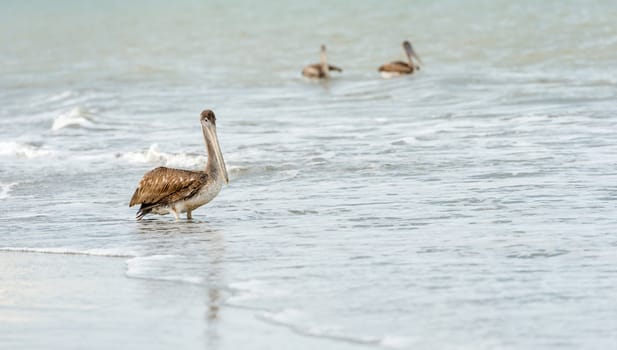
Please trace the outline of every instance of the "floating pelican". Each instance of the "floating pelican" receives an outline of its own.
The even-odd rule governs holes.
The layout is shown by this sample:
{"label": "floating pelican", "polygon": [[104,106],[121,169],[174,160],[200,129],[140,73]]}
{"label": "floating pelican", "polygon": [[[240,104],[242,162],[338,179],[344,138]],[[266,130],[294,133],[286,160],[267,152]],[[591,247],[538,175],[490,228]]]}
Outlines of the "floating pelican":
{"label": "floating pelican", "polygon": [[421,68],[413,61],[412,57],[416,59],[419,64],[423,64],[419,57],[415,52],[412,47],[409,41],[405,40],[402,44],[408,59],[408,62],[398,61],[391,62],[383,65],[379,67],[379,71],[384,78],[389,78],[404,75],[411,74],[415,71]]}
{"label": "floating pelican", "polygon": [[310,78],[317,78],[315,79],[328,78],[329,76],[329,71],[335,71],[342,72],[341,68],[328,64],[327,61],[326,49],[325,45],[321,45],[320,63],[314,64],[309,65],[304,68],[302,72],[303,76]]}
{"label": "floating pelican", "polygon": [[136,215],[137,220],[141,220],[147,214],[165,215],[171,212],[178,221],[180,213],[187,212],[187,219],[192,219],[192,211],[209,202],[220,192],[223,182],[228,183],[228,176],[224,160],[220,148],[216,131],[216,119],[214,113],[210,110],[204,110],[200,116],[201,127],[208,154],[208,160],[205,171],[193,171],[160,167],[154,169],[144,175],[140,181],[131,199],[129,206],[141,204],[140,208]]}

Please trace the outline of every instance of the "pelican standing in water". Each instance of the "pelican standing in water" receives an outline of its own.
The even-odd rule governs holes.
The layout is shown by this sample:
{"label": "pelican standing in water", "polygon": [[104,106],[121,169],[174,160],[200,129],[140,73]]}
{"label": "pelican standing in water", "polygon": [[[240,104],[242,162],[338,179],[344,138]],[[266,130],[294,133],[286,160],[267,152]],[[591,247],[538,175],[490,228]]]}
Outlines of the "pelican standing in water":
{"label": "pelican standing in water", "polygon": [[398,61],[391,62],[383,65],[379,67],[379,71],[384,78],[389,78],[398,76],[411,74],[415,71],[421,68],[417,65],[416,65],[412,58],[416,59],[419,64],[423,64],[418,55],[414,51],[410,42],[406,40],[402,45],[408,59],[408,62]]}
{"label": "pelican standing in water", "polygon": [[308,78],[317,79],[324,79],[329,77],[329,71],[335,71],[342,72],[341,68],[331,65],[327,64],[327,58],[326,49],[325,45],[321,45],[320,63],[308,65],[302,71],[302,75]]}
{"label": "pelican standing in water", "polygon": [[201,113],[200,122],[208,155],[208,159],[205,171],[194,171],[160,167],[154,169],[145,174],[140,181],[131,199],[129,206],[141,204],[140,208],[136,215],[137,220],[141,220],[147,214],[167,215],[171,212],[179,221],[179,214],[187,212],[187,219],[192,219],[192,211],[209,202],[220,192],[224,182],[228,184],[228,176],[225,163],[220,148],[216,131],[216,119],[214,113],[210,110],[205,110]]}

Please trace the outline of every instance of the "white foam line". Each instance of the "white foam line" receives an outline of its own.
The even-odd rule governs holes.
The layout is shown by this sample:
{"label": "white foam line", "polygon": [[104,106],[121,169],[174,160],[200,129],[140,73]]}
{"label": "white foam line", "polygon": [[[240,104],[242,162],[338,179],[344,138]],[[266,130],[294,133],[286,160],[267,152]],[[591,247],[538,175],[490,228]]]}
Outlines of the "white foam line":
{"label": "white foam line", "polygon": [[277,314],[273,313],[265,313],[256,316],[263,321],[271,324],[285,327],[299,334],[313,337],[322,338],[359,344],[372,345],[381,345],[382,339],[375,337],[356,337],[343,334],[337,334],[315,327],[303,327],[283,320],[285,314],[290,314],[294,312],[294,310],[285,310],[282,312]]}
{"label": "white foam line", "polygon": [[163,276],[144,276],[136,275],[129,272],[125,273],[126,277],[131,278],[150,281],[158,281],[180,283],[184,283],[192,285],[204,285],[205,283],[203,278],[197,277],[185,277]]}
{"label": "white foam line", "polygon": [[42,248],[20,247],[0,247],[0,251],[5,252],[15,252],[34,253],[49,254],[72,255],[102,256],[105,257],[133,257],[136,255],[133,253],[117,253],[112,250],[105,249],[77,250],[69,248],[58,247],[56,248]]}
{"label": "white foam line", "polygon": [[80,128],[92,128],[96,126],[92,119],[90,113],[86,109],[79,107],[75,107],[70,111],[66,113],[61,114],[56,118],[55,118],[52,126],[52,130],[58,130],[71,127]]}
{"label": "white foam line", "polygon": [[14,186],[18,184],[16,182],[14,183],[0,183],[0,199],[10,198],[9,193]]}
{"label": "white foam line", "polygon": [[295,324],[289,319],[302,319],[306,317],[302,312],[291,309],[286,309],[278,313],[272,313],[266,312],[256,317],[267,323],[288,328],[297,334],[308,336],[365,345],[376,345],[382,347],[395,349],[408,348],[412,342],[412,338],[389,335],[385,335],[381,337],[373,336],[356,336],[345,334],[333,328],[329,329],[322,326],[307,325],[303,326]]}
{"label": "white foam line", "polygon": [[162,152],[157,144],[152,144],[147,151],[137,152],[130,152],[117,155],[117,157],[134,163],[140,163],[159,164],[167,166],[196,167],[205,164],[207,160],[206,156],[200,155],[191,155],[183,153],[174,154]]}
{"label": "white foam line", "polygon": [[42,149],[39,147],[28,144],[19,143],[14,141],[10,141],[8,142],[0,142],[0,155],[15,156],[29,159],[49,155],[54,153],[53,151]]}
{"label": "white foam line", "polygon": [[165,281],[186,283],[190,284],[203,285],[205,281],[202,277],[194,276],[160,276],[153,274],[158,272],[151,262],[164,262],[167,260],[181,257],[177,255],[152,255],[150,256],[146,256],[134,257],[126,261],[127,269],[125,273],[126,277],[156,281]]}

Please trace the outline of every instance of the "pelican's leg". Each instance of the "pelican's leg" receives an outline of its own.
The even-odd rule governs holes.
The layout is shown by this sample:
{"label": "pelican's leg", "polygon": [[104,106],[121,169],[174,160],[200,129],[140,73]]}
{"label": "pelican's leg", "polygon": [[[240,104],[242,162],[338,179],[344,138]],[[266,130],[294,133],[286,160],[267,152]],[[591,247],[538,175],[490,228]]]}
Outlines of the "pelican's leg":
{"label": "pelican's leg", "polygon": [[171,208],[171,211],[175,217],[175,220],[178,221],[179,221],[180,217],[179,219],[179,214],[175,208]]}
{"label": "pelican's leg", "polygon": [[192,220],[192,212],[191,210],[187,210],[187,220]]}

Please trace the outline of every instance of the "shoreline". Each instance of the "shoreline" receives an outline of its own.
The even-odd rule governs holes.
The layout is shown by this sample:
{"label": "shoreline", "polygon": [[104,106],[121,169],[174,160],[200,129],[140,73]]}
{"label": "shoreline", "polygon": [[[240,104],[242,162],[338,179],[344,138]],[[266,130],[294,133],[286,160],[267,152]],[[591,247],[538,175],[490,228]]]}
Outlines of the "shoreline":
{"label": "shoreline", "polygon": [[126,277],[126,257],[0,251],[0,263],[3,281],[0,290],[0,327],[4,330],[0,340],[0,348],[41,349],[59,348],[70,349],[74,348],[105,349],[122,344],[131,348],[163,349],[176,348],[236,349],[240,348],[272,349],[283,344],[292,345],[294,349],[366,349],[370,346],[299,334],[289,329],[264,322],[252,311],[224,305],[206,286]]}

